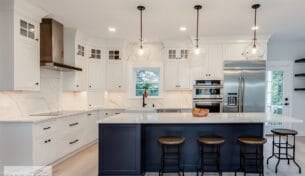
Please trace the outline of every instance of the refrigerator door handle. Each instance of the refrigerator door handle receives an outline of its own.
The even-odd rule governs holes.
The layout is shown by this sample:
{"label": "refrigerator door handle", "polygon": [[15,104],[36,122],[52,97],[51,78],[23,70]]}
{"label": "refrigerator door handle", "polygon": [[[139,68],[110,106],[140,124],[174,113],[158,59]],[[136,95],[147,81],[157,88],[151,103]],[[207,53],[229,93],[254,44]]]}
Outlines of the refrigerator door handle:
{"label": "refrigerator door handle", "polygon": [[241,106],[240,108],[241,104],[241,95],[242,87],[241,89],[242,79],[240,75],[238,85],[238,93],[237,108],[237,112],[241,112]]}
{"label": "refrigerator door handle", "polygon": [[241,88],[242,86],[241,93],[241,112],[244,112],[244,103],[245,89],[245,81],[244,77],[241,77]]}

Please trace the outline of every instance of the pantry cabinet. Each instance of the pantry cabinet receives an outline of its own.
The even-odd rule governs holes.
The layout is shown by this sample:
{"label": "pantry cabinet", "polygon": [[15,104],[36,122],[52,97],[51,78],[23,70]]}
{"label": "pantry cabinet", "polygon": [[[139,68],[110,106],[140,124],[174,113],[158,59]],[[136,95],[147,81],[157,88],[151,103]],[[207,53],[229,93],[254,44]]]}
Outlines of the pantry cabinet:
{"label": "pantry cabinet", "polygon": [[87,89],[87,74],[88,61],[87,56],[88,54],[86,48],[87,50],[87,38],[80,32],[75,29],[71,28],[65,28],[64,31],[64,63],[68,65],[71,65],[77,67],[82,68],[82,71],[76,71],[64,72],[63,75],[63,90],[66,91],[86,91]]}
{"label": "pantry cabinet", "polygon": [[[5,0],[0,2],[1,9],[0,16],[1,16],[0,20],[1,26],[0,33],[4,35],[0,35],[0,90],[15,90],[36,91],[40,91],[40,59],[39,55],[40,50],[39,47],[40,29],[39,25],[41,17],[45,15],[44,11],[27,3],[21,1]],[[30,11],[25,11],[25,9],[30,9]]]}

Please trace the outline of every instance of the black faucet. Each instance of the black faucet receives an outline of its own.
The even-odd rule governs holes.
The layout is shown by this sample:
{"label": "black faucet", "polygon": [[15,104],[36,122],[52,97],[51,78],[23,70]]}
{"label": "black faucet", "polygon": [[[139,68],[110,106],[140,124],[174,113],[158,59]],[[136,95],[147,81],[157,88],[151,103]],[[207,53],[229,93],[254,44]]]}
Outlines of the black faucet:
{"label": "black faucet", "polygon": [[147,104],[145,102],[145,94],[143,94],[142,99],[142,107],[144,108]]}

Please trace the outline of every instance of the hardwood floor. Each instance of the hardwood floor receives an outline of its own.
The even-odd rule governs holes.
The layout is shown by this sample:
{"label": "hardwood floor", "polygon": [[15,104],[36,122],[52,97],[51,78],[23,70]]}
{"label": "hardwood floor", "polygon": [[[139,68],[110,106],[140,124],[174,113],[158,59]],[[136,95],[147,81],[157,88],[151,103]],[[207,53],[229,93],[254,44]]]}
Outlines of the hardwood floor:
{"label": "hardwood floor", "polygon": [[[91,146],[70,158],[54,166],[53,171],[53,176],[98,176],[98,145],[96,144]],[[302,168],[303,173],[298,175],[298,170],[295,165],[291,163],[289,166],[286,161],[282,161],[279,166],[279,169],[277,174],[274,173],[274,168],[276,163],[276,159],[271,160],[269,166],[265,165],[265,176],[305,176],[305,137],[297,137],[296,144],[297,145],[296,150],[296,159],[299,164]],[[271,146],[272,138],[268,137],[268,142],[265,146],[265,159],[271,155]],[[229,173],[224,173],[223,176],[232,176],[235,174]],[[154,176],[158,174],[152,173],[148,173],[147,176]],[[191,173],[186,173],[185,175],[195,175],[197,174]],[[218,175],[216,174],[210,173],[204,175]],[[178,174],[165,174],[170,175],[176,176]],[[254,175],[258,175],[256,174],[246,174],[249,176]],[[237,175],[243,175],[242,173]]]}

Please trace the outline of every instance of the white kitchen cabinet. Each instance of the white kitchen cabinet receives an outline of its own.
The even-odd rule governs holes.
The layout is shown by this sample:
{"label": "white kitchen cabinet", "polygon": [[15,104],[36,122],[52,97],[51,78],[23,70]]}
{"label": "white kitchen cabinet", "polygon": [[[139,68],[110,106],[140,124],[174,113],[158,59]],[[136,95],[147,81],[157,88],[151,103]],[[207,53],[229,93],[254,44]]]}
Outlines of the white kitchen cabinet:
{"label": "white kitchen cabinet", "polygon": [[105,89],[105,73],[106,75],[105,66],[105,58],[103,50],[99,46],[90,44],[91,45],[88,45],[89,50],[88,69],[88,90],[91,91],[104,91]]}
{"label": "white kitchen cabinet", "polygon": [[222,44],[209,44],[204,46],[201,48],[201,52],[199,55],[195,55],[192,57],[191,72],[192,76],[192,81],[197,80],[207,80],[218,79],[222,80],[223,78],[223,61],[222,48]]}
{"label": "white kitchen cabinet", "polygon": [[[247,59],[244,54],[244,51],[246,48],[250,43],[250,42],[248,43],[225,43],[223,46],[223,56],[224,60],[247,60]],[[267,44],[265,43],[261,43],[263,47],[264,47],[266,52],[265,53],[264,58],[263,56],[262,60],[266,60],[267,54]]]}
{"label": "white kitchen cabinet", "polygon": [[190,62],[191,58],[189,49],[185,48],[168,48],[164,51],[166,51],[165,55],[166,55],[165,63],[165,67],[164,71],[165,79],[164,86],[165,84],[165,90],[190,90],[190,78],[191,80],[190,73]]}
{"label": "white kitchen cabinet", "polygon": [[83,91],[87,90],[87,80],[88,68],[87,70],[88,64],[87,58],[88,53],[87,46],[87,41],[86,36],[85,36],[80,32],[75,29],[71,28],[65,28],[64,31],[64,63],[68,65],[71,65],[77,67],[82,68],[82,71],[74,71],[64,72],[63,75],[63,90],[68,91]]}
{"label": "white kitchen cabinet", "polygon": [[[30,4],[21,1],[7,0],[0,1],[1,8],[3,8],[0,13],[1,18],[0,19],[1,27],[0,31],[1,35],[0,40],[0,90],[15,90],[38,91],[40,90],[40,49],[39,45],[40,29],[39,23],[41,18],[45,15],[44,11]],[[28,12],[24,9],[30,10]]]}
{"label": "white kitchen cabinet", "polygon": [[166,62],[165,65],[165,82],[164,82],[166,91],[167,90],[189,90],[190,88],[190,65],[188,61],[184,61],[178,60],[176,61]]}
{"label": "white kitchen cabinet", "polygon": [[122,49],[120,48],[107,48],[106,56],[108,63],[115,62],[121,62],[122,60],[123,52],[122,54]]}
{"label": "white kitchen cabinet", "polygon": [[113,63],[107,63],[107,66],[106,71],[107,69],[106,76],[106,82],[107,90],[110,91],[120,91],[124,89],[123,69],[123,65],[122,62],[117,63],[111,62]]}
{"label": "white kitchen cabinet", "polygon": [[167,54],[166,52],[167,59],[171,61],[172,60],[184,60],[182,59],[189,60],[190,58],[190,50],[187,48],[167,48],[166,50]]}

